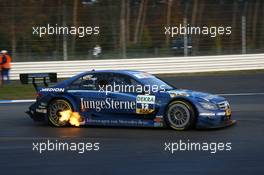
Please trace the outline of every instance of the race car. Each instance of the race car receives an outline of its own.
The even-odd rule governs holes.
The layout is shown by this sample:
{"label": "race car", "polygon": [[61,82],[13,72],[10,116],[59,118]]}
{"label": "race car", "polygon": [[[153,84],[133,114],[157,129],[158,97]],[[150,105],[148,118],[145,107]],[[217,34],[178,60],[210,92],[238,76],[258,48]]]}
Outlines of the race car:
{"label": "race car", "polygon": [[[52,86],[48,86],[48,83],[56,82],[57,77],[56,73],[36,74],[21,74],[20,79],[23,84],[33,83],[37,91],[37,95],[36,102],[30,106],[27,114],[36,121],[40,121],[45,122],[53,126],[60,127],[73,125],[74,126],[88,125],[142,127],[168,127],[177,130],[185,130],[193,128],[218,128],[230,126],[237,122],[231,119],[231,110],[229,102],[223,97],[206,93],[177,88],[146,72],[130,70],[93,70],[79,74]],[[45,87],[39,87],[38,83],[39,79],[43,79]]]}

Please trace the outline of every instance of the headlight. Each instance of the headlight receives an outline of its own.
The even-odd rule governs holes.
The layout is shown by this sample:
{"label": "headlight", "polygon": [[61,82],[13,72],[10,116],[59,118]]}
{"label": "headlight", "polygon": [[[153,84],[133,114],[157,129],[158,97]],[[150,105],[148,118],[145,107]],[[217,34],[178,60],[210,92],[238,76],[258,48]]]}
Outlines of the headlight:
{"label": "headlight", "polygon": [[211,103],[199,102],[203,108],[211,110],[217,110],[218,109],[217,106]]}

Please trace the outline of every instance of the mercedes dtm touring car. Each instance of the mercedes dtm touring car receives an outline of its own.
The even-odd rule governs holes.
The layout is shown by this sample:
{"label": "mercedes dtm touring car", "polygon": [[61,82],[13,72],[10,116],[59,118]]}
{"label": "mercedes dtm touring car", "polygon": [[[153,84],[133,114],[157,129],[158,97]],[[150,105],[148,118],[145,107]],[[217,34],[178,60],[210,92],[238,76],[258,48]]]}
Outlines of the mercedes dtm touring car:
{"label": "mercedes dtm touring car", "polygon": [[[228,101],[223,97],[216,95],[177,88],[152,75],[145,72],[126,70],[114,70],[94,71],[82,73],[57,84],[49,87],[47,82],[56,82],[57,77],[57,73],[35,74],[21,74],[20,77],[22,83],[26,84],[32,82],[37,91],[37,98],[35,103],[30,106],[27,114],[36,121],[42,121],[58,127],[72,125],[77,126],[84,125],[117,126],[150,127],[169,127],[176,130],[184,130],[192,128],[218,128],[233,125],[236,121],[231,119],[231,109]],[[41,79],[44,83],[45,87],[39,87],[37,83]]]}

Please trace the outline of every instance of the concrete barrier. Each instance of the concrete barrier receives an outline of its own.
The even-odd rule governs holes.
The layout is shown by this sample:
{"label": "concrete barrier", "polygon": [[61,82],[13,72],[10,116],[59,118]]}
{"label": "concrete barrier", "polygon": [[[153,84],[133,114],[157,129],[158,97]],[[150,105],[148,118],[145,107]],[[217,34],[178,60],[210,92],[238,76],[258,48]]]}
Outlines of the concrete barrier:
{"label": "concrete barrier", "polygon": [[66,78],[82,72],[87,71],[94,69],[97,70],[108,69],[117,70],[121,69],[138,70],[144,71],[155,74],[178,73],[204,72],[219,71],[247,70],[260,69],[264,69],[264,54],[247,54],[243,55],[232,55],[210,56],[177,57],[148,58],[126,59],[118,59],[96,60],[65,61],[34,62],[20,62],[14,63],[10,74],[12,80],[16,80],[19,79],[19,73],[36,73],[57,72],[59,78]]}

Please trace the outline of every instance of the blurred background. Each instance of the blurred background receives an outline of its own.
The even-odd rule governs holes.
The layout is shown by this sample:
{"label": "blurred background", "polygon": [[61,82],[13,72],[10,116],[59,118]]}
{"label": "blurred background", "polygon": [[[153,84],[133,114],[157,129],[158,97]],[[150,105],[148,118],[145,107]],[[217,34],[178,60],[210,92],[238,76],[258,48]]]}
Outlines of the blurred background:
{"label": "blurred background", "polygon": [[[178,56],[216,55],[229,54],[264,53],[264,21],[262,18],[264,14],[264,1],[260,0],[145,0],[18,0],[0,0],[1,5],[0,24],[0,49],[8,50],[14,62],[53,60],[74,60],[136,58]],[[164,26],[176,26],[183,24],[184,18],[192,26],[232,26],[232,35],[218,35],[214,38],[208,37],[208,35],[192,35],[188,36],[188,53],[184,54],[183,43],[183,36],[176,37],[172,38],[164,35]],[[32,34],[32,26],[46,26],[48,23],[52,25],[83,26],[100,26],[100,35],[94,35],[81,38],[71,35],[64,36],[60,35],[47,35],[40,37]],[[100,46],[102,50],[100,57],[93,58],[93,50],[96,45]]]}

